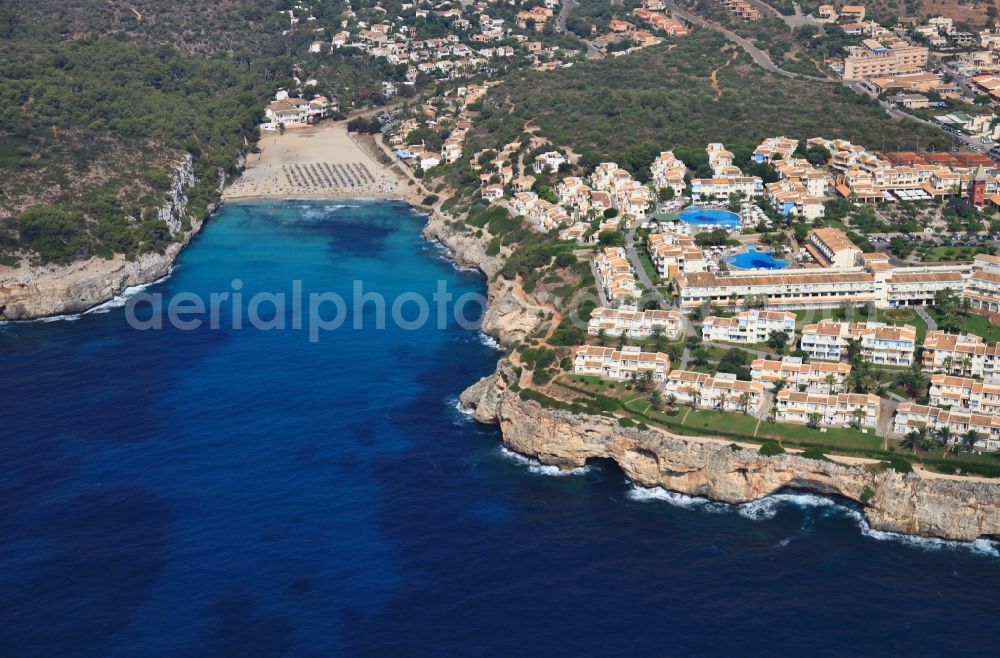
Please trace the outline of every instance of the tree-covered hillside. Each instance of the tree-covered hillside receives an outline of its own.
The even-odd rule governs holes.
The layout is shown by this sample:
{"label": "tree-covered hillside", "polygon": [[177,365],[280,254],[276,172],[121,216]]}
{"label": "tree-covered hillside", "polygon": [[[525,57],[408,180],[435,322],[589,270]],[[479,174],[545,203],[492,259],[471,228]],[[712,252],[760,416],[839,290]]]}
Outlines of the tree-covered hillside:
{"label": "tree-covered hillside", "polygon": [[647,161],[660,149],[684,147],[703,148],[707,142],[756,143],[766,136],[781,135],[803,139],[819,136],[844,138],[876,148],[950,148],[951,139],[937,130],[888,117],[870,98],[854,93],[837,82],[812,82],[771,75],[752,63],[747,55],[708,30],[697,30],[674,45],[653,47],[629,56],[588,63],[542,75],[526,71],[490,92],[472,140],[473,146],[494,147],[516,138],[531,120],[541,134],[581,154],[585,165],[609,158],[625,164]]}

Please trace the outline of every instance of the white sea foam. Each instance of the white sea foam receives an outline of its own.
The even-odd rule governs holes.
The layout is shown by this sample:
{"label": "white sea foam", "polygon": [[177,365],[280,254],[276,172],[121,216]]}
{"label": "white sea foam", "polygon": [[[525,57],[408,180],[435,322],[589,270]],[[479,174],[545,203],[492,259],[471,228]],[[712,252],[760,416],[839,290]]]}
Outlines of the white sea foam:
{"label": "white sea foam", "polygon": [[84,314],[101,314],[106,313],[116,308],[124,307],[130,298],[152,286],[160,283],[168,279],[173,274],[173,268],[168,274],[150,283],[137,286],[127,287],[123,292],[109,300],[84,312]]}
{"label": "white sea foam", "polygon": [[737,506],[740,515],[752,520],[767,520],[773,518],[783,506],[791,505],[806,509],[823,510],[823,514],[838,514],[850,518],[858,528],[862,535],[878,541],[894,541],[927,551],[954,550],[969,550],[976,553],[993,557],[1000,557],[1000,544],[991,540],[983,539],[967,542],[919,536],[879,530],[872,528],[861,511],[851,506],[843,504],[832,498],[820,495],[804,493],[802,494],[777,494],[755,501]]}
{"label": "white sea foam", "polygon": [[478,333],[479,342],[485,346],[500,352],[506,352],[506,348],[489,335],[482,332]]}
{"label": "white sea foam", "polygon": [[499,451],[502,456],[516,463],[527,466],[529,472],[534,474],[558,477],[587,474],[592,467],[588,466],[579,467],[571,469],[562,469],[556,466],[546,465],[542,464],[536,460],[530,458],[510,450],[505,447],[501,446]]}
{"label": "white sea foam", "polygon": [[447,404],[456,410],[459,414],[455,419],[457,424],[464,424],[470,421],[474,414],[474,410],[466,407],[463,405],[458,397],[450,397],[446,399]]}
{"label": "white sea foam", "polygon": [[731,506],[725,503],[710,500],[705,498],[669,491],[660,487],[646,488],[633,483],[626,496],[632,500],[642,502],[648,502],[652,501],[665,502],[673,506],[688,509],[699,509],[714,513],[720,513],[728,511]]}

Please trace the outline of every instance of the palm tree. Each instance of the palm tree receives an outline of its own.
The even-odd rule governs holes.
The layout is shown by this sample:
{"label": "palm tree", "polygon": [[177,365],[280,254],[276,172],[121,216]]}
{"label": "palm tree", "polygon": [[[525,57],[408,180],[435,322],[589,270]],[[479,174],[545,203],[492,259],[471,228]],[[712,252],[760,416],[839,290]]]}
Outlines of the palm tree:
{"label": "palm tree", "polygon": [[857,407],[852,413],[852,414],[856,426],[859,430],[866,415],[866,411],[861,407]]}
{"label": "palm tree", "polygon": [[626,331],[622,330],[618,338],[618,350],[625,346],[627,339]]}
{"label": "palm tree", "polygon": [[653,373],[649,370],[643,370],[636,378],[636,387],[639,392],[645,393],[651,388],[653,380]]}
{"label": "palm tree", "polygon": [[807,426],[814,429],[818,428],[822,419],[822,414],[815,412],[808,414],[807,422]]}
{"label": "palm tree", "polygon": [[901,447],[910,449],[914,455],[917,449],[925,449],[927,442],[927,432],[925,428],[919,428],[919,429],[908,432],[901,441]]}
{"label": "palm tree", "polygon": [[720,411],[724,410],[726,402],[728,401],[728,396],[725,392],[721,392],[718,396],[715,401],[715,408]]}
{"label": "palm tree", "polygon": [[974,451],[976,443],[980,440],[979,433],[973,429],[969,429],[963,437],[962,442],[964,449],[968,452]]}
{"label": "palm tree", "polygon": [[949,444],[952,440],[950,428],[947,426],[942,426],[934,431],[934,440],[946,450]]}
{"label": "palm tree", "polygon": [[605,346],[607,339],[607,332],[604,328],[600,328],[597,333],[597,338],[600,346]]}
{"label": "palm tree", "polygon": [[832,395],[834,386],[836,379],[833,374],[829,374],[825,376],[824,380],[828,388],[828,394]]}
{"label": "palm tree", "polygon": [[971,372],[972,362],[971,358],[966,356],[960,359],[960,362],[962,373],[966,374]]}
{"label": "palm tree", "polygon": [[692,404],[692,406],[696,409],[700,408],[700,404],[702,399],[702,394],[700,390],[696,388],[690,391],[690,397]]}
{"label": "palm tree", "polygon": [[650,408],[656,411],[660,411],[662,408],[663,400],[660,391],[654,388],[649,397],[650,404]]}
{"label": "palm tree", "polygon": [[739,396],[739,404],[742,411],[744,415],[748,414],[748,410],[751,399],[751,394],[747,391],[743,391]]}
{"label": "palm tree", "polygon": [[953,357],[948,356],[943,359],[942,364],[946,372],[951,374],[952,368],[954,361]]}
{"label": "palm tree", "polygon": [[669,393],[666,398],[668,406],[671,410],[675,405],[677,401],[677,397],[674,393]]}
{"label": "palm tree", "polygon": [[776,394],[782,390],[787,386],[787,381],[783,378],[779,378],[774,382],[773,386],[775,394]]}
{"label": "palm tree", "polygon": [[657,351],[661,351],[665,348],[666,342],[666,337],[663,329],[661,326],[657,325],[652,327],[651,336],[653,340],[654,346]]}
{"label": "palm tree", "polygon": [[735,291],[729,295],[729,300],[731,309],[734,314],[738,308],[739,296]]}

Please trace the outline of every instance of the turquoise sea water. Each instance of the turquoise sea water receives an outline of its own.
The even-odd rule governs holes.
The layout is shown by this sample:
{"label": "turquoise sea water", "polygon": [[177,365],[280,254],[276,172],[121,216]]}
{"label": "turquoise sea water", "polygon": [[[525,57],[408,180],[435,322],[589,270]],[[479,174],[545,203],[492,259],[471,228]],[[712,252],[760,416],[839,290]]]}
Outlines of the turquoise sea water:
{"label": "turquoise sea water", "polygon": [[[500,450],[498,431],[472,422],[454,406],[462,387],[491,371],[499,354],[477,333],[457,326],[328,331],[310,343],[307,330],[233,330],[224,316],[219,329],[138,331],[128,327],[122,307],[72,320],[0,326],[0,438],[0,656],[151,656],[518,655],[696,654],[700,655],[993,654],[998,634],[990,614],[1000,587],[1000,559],[990,544],[963,545],[894,537],[868,530],[857,511],[821,497],[791,493],[739,508],[635,487],[613,466],[599,462],[565,475]],[[443,281],[455,294],[485,291],[481,275],[457,271],[419,233],[423,220],[400,203],[356,202],[227,205],[181,256],[174,276],[148,289],[167,298],[232,290],[235,277],[245,293],[289,290],[294,279],[308,292],[336,291],[350,298],[355,279],[392,300],[408,290],[430,296]]]}

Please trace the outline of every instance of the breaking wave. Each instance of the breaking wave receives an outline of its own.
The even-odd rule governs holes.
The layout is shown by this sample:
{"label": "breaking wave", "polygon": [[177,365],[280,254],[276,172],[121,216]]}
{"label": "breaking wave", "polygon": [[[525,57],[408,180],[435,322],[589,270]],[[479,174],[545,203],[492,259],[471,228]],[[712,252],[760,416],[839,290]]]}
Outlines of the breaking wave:
{"label": "breaking wave", "polygon": [[652,501],[665,502],[673,506],[688,509],[699,509],[713,513],[720,513],[729,511],[730,505],[700,497],[669,491],[660,487],[646,488],[632,483],[630,490],[625,494],[630,500],[641,502],[648,502]]}
{"label": "breaking wave", "polygon": [[114,309],[124,307],[130,298],[152,286],[167,280],[173,274],[173,269],[166,275],[150,283],[137,286],[128,287],[121,293],[115,296],[111,299],[84,312],[84,314],[101,314],[106,313]]}
{"label": "breaking wave", "polygon": [[562,469],[556,466],[546,465],[542,464],[538,461],[515,452],[505,447],[501,446],[499,450],[500,454],[505,458],[518,464],[527,466],[529,472],[536,474],[557,477],[561,477],[586,474],[591,471],[591,466],[586,466],[569,469]]}
{"label": "breaking wave", "polygon": [[479,342],[485,346],[500,352],[506,352],[506,348],[492,337],[482,332],[478,333]]}

